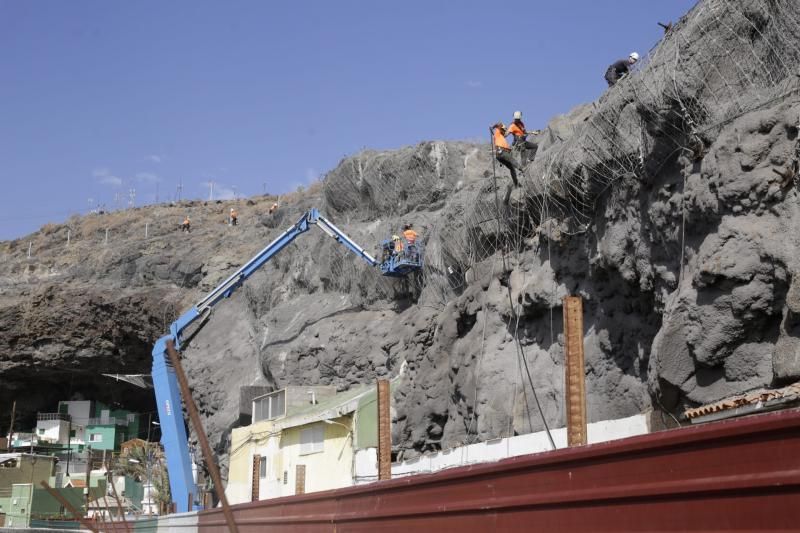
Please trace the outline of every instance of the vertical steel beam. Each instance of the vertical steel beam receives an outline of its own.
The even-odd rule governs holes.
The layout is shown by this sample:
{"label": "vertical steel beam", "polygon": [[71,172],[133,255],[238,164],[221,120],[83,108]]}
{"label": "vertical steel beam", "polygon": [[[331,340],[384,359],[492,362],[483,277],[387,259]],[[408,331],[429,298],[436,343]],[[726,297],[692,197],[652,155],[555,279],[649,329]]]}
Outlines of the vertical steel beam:
{"label": "vertical steel beam", "polygon": [[[213,453],[204,430],[196,404],[193,400],[186,375],[182,367],[180,356],[174,347],[174,343],[172,339],[166,341],[166,349],[175,372],[177,380],[181,390],[181,394],[200,445],[210,474],[212,478],[217,496],[222,505],[223,511],[230,533],[238,533],[238,529],[235,523],[233,515],[227,500],[218,467],[214,459]],[[174,499],[181,496],[173,495]]]}
{"label": "vertical steel beam", "polygon": [[565,350],[565,385],[568,446],[587,445],[587,430],[584,353],[583,340],[583,319],[582,300],[580,296],[568,296],[563,299],[564,342]]}
{"label": "vertical steel beam", "polygon": [[301,465],[297,464],[296,467],[295,492],[295,495],[305,494],[306,469],[306,465]]}
{"label": "vertical steel beam", "polygon": [[252,501],[258,501],[260,492],[260,467],[261,457],[258,453],[253,456],[252,471],[251,500]]}
{"label": "vertical steel beam", "polygon": [[378,476],[379,480],[386,480],[391,479],[391,451],[392,447],[391,436],[390,401],[390,388],[388,380],[378,380],[377,387],[378,427]]}

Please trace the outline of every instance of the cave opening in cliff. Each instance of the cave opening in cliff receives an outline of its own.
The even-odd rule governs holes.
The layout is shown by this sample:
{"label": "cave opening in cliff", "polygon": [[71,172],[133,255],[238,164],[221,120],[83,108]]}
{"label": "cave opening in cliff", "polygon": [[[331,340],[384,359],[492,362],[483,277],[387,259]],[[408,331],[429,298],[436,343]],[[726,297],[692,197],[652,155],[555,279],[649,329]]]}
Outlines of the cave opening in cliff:
{"label": "cave opening in cliff", "polygon": [[[35,371],[35,376],[18,376],[7,383],[0,391],[0,434],[5,436],[10,428],[12,405],[15,401],[14,433],[25,433],[34,431],[37,424],[37,413],[57,413],[59,401],[82,400],[90,400],[100,402],[112,409],[120,409],[139,414],[142,421],[138,435],[129,435],[129,437],[156,440],[160,439],[160,433],[154,392],[152,388],[141,388],[126,382],[84,370],[41,370]],[[30,384],[36,383],[35,390]]]}

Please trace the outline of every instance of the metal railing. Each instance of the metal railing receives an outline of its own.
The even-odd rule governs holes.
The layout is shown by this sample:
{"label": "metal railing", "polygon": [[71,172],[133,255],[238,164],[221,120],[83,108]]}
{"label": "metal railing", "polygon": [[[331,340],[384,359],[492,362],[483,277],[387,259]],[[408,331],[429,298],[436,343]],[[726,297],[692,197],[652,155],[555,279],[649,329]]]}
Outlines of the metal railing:
{"label": "metal railing", "polygon": [[37,421],[59,420],[68,422],[71,421],[71,416],[67,413],[41,413],[41,412],[37,414]]}
{"label": "metal railing", "polygon": [[107,425],[128,426],[129,422],[126,418],[112,417],[99,417],[95,418],[89,418],[86,426],[93,425]]}

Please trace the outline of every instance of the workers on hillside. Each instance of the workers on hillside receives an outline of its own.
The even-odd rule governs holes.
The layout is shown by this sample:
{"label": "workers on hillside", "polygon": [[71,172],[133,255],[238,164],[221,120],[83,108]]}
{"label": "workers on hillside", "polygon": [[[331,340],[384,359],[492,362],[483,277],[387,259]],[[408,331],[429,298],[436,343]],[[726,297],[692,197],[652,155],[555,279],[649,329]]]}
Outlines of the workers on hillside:
{"label": "workers on hillside", "polygon": [[231,208],[230,211],[230,225],[235,226],[237,225],[238,221],[238,212],[234,209],[236,208]]}
{"label": "workers on hillside", "polygon": [[639,59],[639,54],[634,51],[629,56],[627,59],[620,59],[609,66],[605,74],[605,78],[610,88],[617,83],[620,79],[629,73],[630,69]]}
{"label": "workers on hillside", "polygon": [[190,226],[191,222],[189,217],[190,216],[186,215],[181,225],[180,224],[180,229],[184,232],[190,232]]}
{"label": "workers on hillside", "polygon": [[513,120],[507,131],[513,136],[512,145],[520,151],[521,164],[523,168],[534,159],[538,148],[538,143],[532,141],[528,139],[528,135],[539,135],[541,130],[535,130],[529,133],[526,128],[522,119],[522,115],[521,111],[515,111],[513,115]]}
{"label": "workers on hillside", "polygon": [[511,154],[511,150],[505,137],[507,133],[506,127],[502,122],[498,122],[491,127],[493,138],[493,146],[497,161],[508,168],[515,186],[518,187],[519,183],[517,177],[517,169],[521,169],[514,160]]}

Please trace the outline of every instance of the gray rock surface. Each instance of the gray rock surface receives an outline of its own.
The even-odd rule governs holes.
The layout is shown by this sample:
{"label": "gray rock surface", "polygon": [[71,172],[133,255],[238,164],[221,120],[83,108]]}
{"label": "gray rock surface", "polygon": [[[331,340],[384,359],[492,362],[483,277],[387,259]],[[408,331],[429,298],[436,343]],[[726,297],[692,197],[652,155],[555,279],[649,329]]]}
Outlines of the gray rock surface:
{"label": "gray rock surface", "polygon": [[[369,251],[408,221],[414,222],[425,246],[425,271],[405,281],[386,278],[313,228],[264,267],[229,302],[223,302],[183,356],[212,440],[224,455],[227,433],[237,419],[240,385],[330,384],[341,388],[404,372],[395,394],[394,445],[403,456],[501,436],[563,425],[562,297],[570,293],[583,296],[589,421],[628,416],[651,408],[673,412],[763,386],[773,386],[800,379],[800,204],[797,181],[786,173],[798,164],[800,17],[793,1],[705,0],[683,18],[633,74],[595,101],[554,119],[542,134],[539,152],[518,190],[510,190],[504,168],[494,180],[489,147],[462,142],[429,142],[388,152],[366,151],[342,161],[319,185],[283,199],[276,215],[266,214],[273,197],[238,201],[241,225],[233,229],[221,223],[232,202],[159,206],[71,219],[16,241],[0,243],[0,408],[32,387],[48,389],[41,396],[25,396],[21,409],[28,414],[70,394],[102,394],[124,402],[122,389],[96,376],[97,370],[148,372],[151,345],[175,317],[314,205]],[[185,236],[174,229],[188,211],[195,229]],[[33,242],[34,257],[26,259],[28,242]]]}

